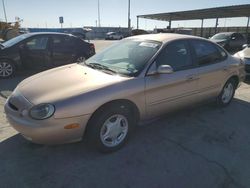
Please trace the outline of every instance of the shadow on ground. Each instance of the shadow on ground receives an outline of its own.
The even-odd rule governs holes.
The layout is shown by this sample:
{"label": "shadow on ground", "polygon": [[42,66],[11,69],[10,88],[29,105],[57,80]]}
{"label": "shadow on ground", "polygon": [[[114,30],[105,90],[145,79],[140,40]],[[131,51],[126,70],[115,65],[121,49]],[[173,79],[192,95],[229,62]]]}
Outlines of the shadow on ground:
{"label": "shadow on ground", "polygon": [[198,187],[206,188],[217,187],[247,187],[250,183],[249,175],[250,171],[249,165],[250,151],[249,145],[250,141],[249,133],[250,131],[250,118],[244,118],[249,116],[250,112],[250,103],[235,98],[231,105],[226,108],[218,108],[213,104],[197,107],[184,112],[177,113],[163,117],[149,124],[138,127],[136,132],[125,147],[117,152],[109,154],[101,154],[88,149],[84,142],[57,146],[53,146],[35,145],[25,140],[19,135],[14,136],[0,143],[0,177],[1,187],[51,187],[55,188],[60,187],[116,187],[123,188],[133,187],[158,188],[167,187],[176,188],[183,187],[187,188]]}

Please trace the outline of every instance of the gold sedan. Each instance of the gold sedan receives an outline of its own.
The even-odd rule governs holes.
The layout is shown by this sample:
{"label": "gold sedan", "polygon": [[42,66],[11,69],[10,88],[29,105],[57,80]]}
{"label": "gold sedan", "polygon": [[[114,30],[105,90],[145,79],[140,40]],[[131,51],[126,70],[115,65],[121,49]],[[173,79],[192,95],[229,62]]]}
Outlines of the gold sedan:
{"label": "gold sedan", "polygon": [[197,37],[175,34],[152,34],[126,38],[84,62],[60,67],[43,72],[28,78],[20,83],[6,102],[5,107],[6,115],[11,125],[27,139],[33,142],[43,144],[58,144],[79,141],[86,135],[90,144],[101,151],[108,152],[117,150],[124,145],[132,132],[135,125],[140,121],[144,121],[174,110],[212,99],[217,99],[218,104],[225,106],[229,104],[233,97],[236,89],[245,76],[244,66],[239,58],[233,57],[222,48],[213,42]]}

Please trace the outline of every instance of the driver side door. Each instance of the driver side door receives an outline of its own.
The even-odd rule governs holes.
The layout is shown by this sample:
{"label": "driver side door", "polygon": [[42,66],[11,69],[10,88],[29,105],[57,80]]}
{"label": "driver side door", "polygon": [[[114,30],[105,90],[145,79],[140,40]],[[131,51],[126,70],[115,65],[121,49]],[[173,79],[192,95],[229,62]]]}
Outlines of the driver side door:
{"label": "driver side door", "polygon": [[145,87],[146,107],[148,118],[150,118],[166,113],[170,111],[175,110],[181,107],[191,105],[197,101],[198,93],[198,84],[197,69],[194,63],[188,41],[182,40],[180,41],[176,41],[169,44],[163,49],[156,59],[156,60],[152,65],[150,69],[156,69],[161,65],[170,65],[173,69],[173,73],[167,74],[159,74],[147,75],[145,78]]}

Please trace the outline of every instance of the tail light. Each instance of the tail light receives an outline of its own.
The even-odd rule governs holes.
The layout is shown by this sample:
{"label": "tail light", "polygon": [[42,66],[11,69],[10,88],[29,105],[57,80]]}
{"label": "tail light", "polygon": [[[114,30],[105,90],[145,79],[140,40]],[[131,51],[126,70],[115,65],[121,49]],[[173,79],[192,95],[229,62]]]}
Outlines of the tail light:
{"label": "tail light", "polygon": [[95,54],[95,45],[92,43],[90,43],[90,54],[91,56]]}
{"label": "tail light", "polygon": [[90,45],[90,48],[94,51],[95,50],[95,46],[92,42]]}

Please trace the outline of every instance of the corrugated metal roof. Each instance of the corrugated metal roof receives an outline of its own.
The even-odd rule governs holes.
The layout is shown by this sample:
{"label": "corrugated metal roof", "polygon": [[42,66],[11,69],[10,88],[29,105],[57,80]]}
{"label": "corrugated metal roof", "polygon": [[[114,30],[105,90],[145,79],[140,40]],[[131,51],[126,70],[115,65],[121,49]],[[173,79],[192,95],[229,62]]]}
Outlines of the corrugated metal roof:
{"label": "corrugated metal roof", "polygon": [[221,7],[213,8],[202,9],[183,11],[164,13],[152,14],[142,15],[138,15],[139,18],[153,19],[156,20],[166,21],[189,20],[205,19],[220,18],[239,17],[249,17],[250,15],[250,4],[246,4],[242,5],[238,5]]}

